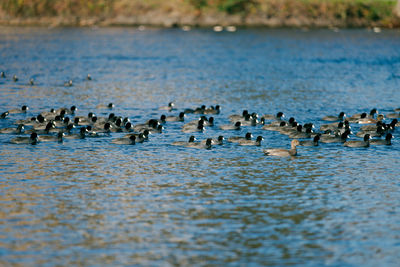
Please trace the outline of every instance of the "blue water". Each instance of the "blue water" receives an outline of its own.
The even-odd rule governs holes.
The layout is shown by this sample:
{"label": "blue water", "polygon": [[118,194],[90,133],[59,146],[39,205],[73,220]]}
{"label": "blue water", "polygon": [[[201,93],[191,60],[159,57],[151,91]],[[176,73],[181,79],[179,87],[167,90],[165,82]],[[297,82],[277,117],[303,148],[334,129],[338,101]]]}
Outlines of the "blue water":
{"label": "blue water", "polygon": [[[248,131],[265,137],[261,147],[244,147],[228,143],[207,151],[171,146],[172,141],[187,140],[190,135],[180,132],[181,123],[166,123],[163,134],[151,134],[149,142],[132,146],[113,145],[110,140],[123,135],[117,132],[107,137],[23,145],[11,144],[12,135],[0,134],[0,265],[23,265],[52,266],[56,265],[235,266],[301,265],[316,266],[397,266],[400,253],[400,142],[394,138],[392,146],[375,146],[359,149],[344,148],[339,144],[323,144],[318,147],[299,147],[296,158],[276,158],[264,156],[261,149],[273,147],[288,147],[290,139],[281,134],[262,130],[261,126],[244,128],[238,132],[221,131],[214,127],[195,135],[200,141],[207,137],[243,135]],[[201,105],[221,105],[222,113],[215,116],[217,126],[228,123],[228,116],[246,109],[262,114],[274,114],[280,110],[302,123],[314,122],[318,129],[322,117],[344,111],[349,115],[377,108],[383,115],[400,106],[400,31],[384,30],[379,34],[363,29],[332,31],[328,30],[262,29],[240,29],[234,33],[198,29],[187,32],[176,29],[148,29],[141,31],[131,28],[78,29],[4,28],[0,29],[0,70],[5,71],[8,77],[0,80],[0,112],[29,105],[28,114],[14,114],[0,121],[0,128],[9,127],[18,119],[28,118],[51,108],[78,106],[78,115],[86,116],[89,110],[106,117],[110,110],[96,107],[100,104],[115,103],[114,113],[129,117],[136,124],[166,113],[157,109],[173,100],[179,111]],[[190,121],[199,117],[190,113],[185,120]],[[75,86],[63,87],[70,78]],[[93,78],[92,82],[84,80],[88,72]],[[18,75],[20,81],[12,82],[12,74]],[[28,85],[29,78],[34,78],[35,86]]]}

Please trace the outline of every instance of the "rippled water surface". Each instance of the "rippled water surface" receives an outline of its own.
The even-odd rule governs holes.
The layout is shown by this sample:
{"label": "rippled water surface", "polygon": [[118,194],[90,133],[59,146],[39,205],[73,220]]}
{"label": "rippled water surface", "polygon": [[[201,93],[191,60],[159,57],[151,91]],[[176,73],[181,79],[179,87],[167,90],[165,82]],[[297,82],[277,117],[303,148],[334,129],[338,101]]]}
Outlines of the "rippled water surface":
{"label": "rippled water surface", "polygon": [[[376,108],[385,114],[400,106],[400,31],[385,30],[378,34],[363,29],[335,32],[327,30],[239,30],[234,33],[217,33],[204,29],[190,31],[149,29],[142,31],[130,28],[88,29],[0,28],[0,69],[8,74],[6,79],[0,79],[0,113],[26,104],[31,108],[27,114],[13,114],[0,121],[0,128],[9,127],[16,121],[54,108],[76,106],[84,117],[90,111],[106,117],[110,110],[98,108],[99,104],[115,103],[114,113],[131,118],[136,124],[166,113],[157,109],[173,100],[179,111],[201,105],[222,105],[222,114],[215,115],[216,126],[196,135],[201,140],[207,137],[242,135],[248,131],[265,137],[261,147],[244,147],[228,143],[206,151],[172,146],[172,141],[187,140],[190,134],[180,132],[181,123],[166,123],[163,134],[152,134],[148,142],[131,146],[111,145],[111,139],[124,135],[117,132],[105,137],[24,145],[11,144],[12,135],[0,134],[0,265],[138,265],[161,266],[190,265],[249,266],[268,265],[397,266],[400,253],[400,184],[399,179],[400,141],[394,138],[392,146],[376,146],[359,149],[345,148],[338,144],[324,144],[314,148],[300,147],[296,158],[275,158],[264,156],[262,148],[289,147],[290,138],[258,127],[245,127],[239,132],[219,131],[217,126],[228,123],[228,115],[247,109],[264,115],[284,111],[287,117],[293,116],[300,122],[314,122],[318,129],[323,115],[337,114],[343,110],[349,115]],[[74,87],[63,87],[64,82],[73,79]],[[195,120],[197,115],[189,114],[185,121]],[[12,82],[12,74],[18,74],[19,82]],[[94,77],[92,81],[84,80],[88,72]],[[27,85],[30,78],[35,78],[35,86]]]}

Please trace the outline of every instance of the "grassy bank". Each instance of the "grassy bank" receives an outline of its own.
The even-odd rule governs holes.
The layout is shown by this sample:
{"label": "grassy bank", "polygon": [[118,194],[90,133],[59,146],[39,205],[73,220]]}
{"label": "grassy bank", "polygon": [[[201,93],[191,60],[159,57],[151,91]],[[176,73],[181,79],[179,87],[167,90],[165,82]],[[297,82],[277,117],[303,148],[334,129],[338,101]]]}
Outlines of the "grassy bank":
{"label": "grassy bank", "polygon": [[142,24],[162,26],[187,25],[208,26],[218,24],[229,24],[247,26],[291,26],[300,27],[304,26],[319,27],[333,26],[344,27],[362,27],[369,26],[400,27],[400,19],[394,13],[397,0],[260,0],[126,0],[1,0],[0,5],[0,24],[23,25],[29,24],[56,25],[135,25]]}

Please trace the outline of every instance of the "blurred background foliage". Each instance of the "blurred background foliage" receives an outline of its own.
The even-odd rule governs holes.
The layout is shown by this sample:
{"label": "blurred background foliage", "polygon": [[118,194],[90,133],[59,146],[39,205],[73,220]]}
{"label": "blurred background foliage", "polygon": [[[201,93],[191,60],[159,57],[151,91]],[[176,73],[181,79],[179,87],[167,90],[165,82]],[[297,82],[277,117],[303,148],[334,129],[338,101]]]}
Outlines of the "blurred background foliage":
{"label": "blurred background foliage", "polygon": [[183,16],[190,14],[191,15],[200,16],[206,14],[215,14],[222,13],[226,15],[238,15],[243,16],[256,15],[268,18],[288,19],[294,17],[302,17],[314,19],[320,18],[337,20],[360,19],[387,22],[392,20],[394,16],[394,8],[397,2],[396,0],[276,0],[1,0],[0,5],[1,13],[5,14],[10,17],[50,17],[65,16],[98,17],[132,16],[156,10],[162,13],[169,13],[174,12]]}

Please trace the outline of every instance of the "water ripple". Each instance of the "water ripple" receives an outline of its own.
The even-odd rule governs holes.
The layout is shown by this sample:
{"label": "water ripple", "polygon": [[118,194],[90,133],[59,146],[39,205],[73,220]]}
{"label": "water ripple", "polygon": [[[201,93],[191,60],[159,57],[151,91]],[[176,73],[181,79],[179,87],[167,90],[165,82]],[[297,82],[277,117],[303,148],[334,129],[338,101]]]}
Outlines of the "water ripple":
{"label": "water ripple", "polygon": [[[120,146],[109,143],[113,137],[82,140],[67,140],[63,143],[42,143],[32,146],[10,144],[10,135],[0,135],[0,265],[161,265],[165,266],[192,265],[257,266],[261,265],[364,266],[396,266],[400,252],[399,181],[400,146],[396,140],[391,147],[371,147],[367,149],[350,149],[334,144],[300,149],[297,158],[271,158],[263,155],[262,148],[289,147],[289,139],[279,134],[266,132],[257,127],[244,129],[236,133],[222,132],[227,137],[251,130],[254,136],[263,135],[265,140],[261,148],[244,147],[228,144],[205,151],[171,146],[172,141],[187,140],[189,135],[181,133],[179,124],[167,124],[163,135],[151,135],[149,142],[132,146]],[[319,127],[323,115],[336,114],[343,110],[350,115],[376,107],[383,113],[399,107],[398,52],[400,32],[385,30],[379,35],[363,30],[344,30],[339,33],[323,30],[302,31],[287,29],[274,30],[248,29],[232,34],[218,34],[202,29],[185,32],[176,29],[166,30],[154,29],[141,32],[131,28],[86,29],[0,28],[0,69],[6,71],[8,79],[0,79],[0,105],[4,111],[26,104],[30,106],[29,113],[0,121],[0,128],[9,127],[15,119],[23,119],[54,107],[77,105],[80,116],[94,110],[99,116],[106,116],[110,110],[95,108],[99,104],[116,103],[114,113],[130,117],[135,124],[163,114],[156,108],[174,100],[180,110],[202,104],[222,106],[222,113],[216,117],[217,125],[228,123],[227,116],[248,109],[263,115],[284,111],[287,117],[294,116],[302,123],[312,121]],[[220,135],[221,131],[209,128],[205,133],[195,134],[198,139]],[[75,86],[64,88],[63,83],[71,78]],[[17,83],[11,81],[12,73],[21,78]],[[86,73],[92,74],[93,81],[85,81]],[[28,86],[29,77],[35,79],[36,85]],[[188,115],[187,120],[196,119],[195,115]]]}

